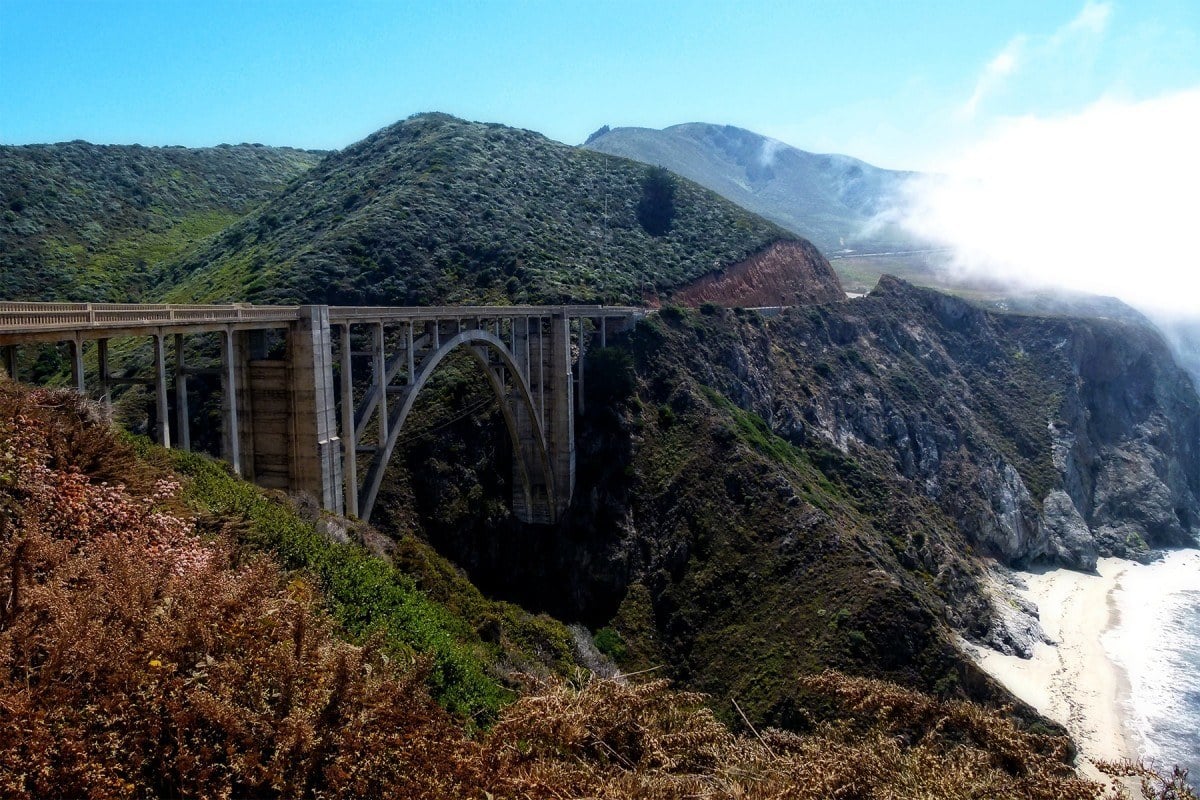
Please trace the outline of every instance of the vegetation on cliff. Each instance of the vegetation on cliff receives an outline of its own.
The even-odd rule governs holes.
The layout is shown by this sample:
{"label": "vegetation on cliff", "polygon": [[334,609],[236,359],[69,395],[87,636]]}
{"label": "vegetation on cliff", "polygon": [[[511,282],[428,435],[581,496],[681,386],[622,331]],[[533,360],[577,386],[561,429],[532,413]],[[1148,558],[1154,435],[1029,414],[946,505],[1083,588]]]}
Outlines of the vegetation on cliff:
{"label": "vegetation on cliff", "polygon": [[[641,685],[585,678],[537,680],[484,731],[470,730],[432,701],[425,687],[439,656],[393,649],[390,629],[358,637],[342,618],[337,583],[326,574],[291,571],[248,544],[265,535],[280,558],[299,524],[287,506],[241,484],[219,487],[226,510],[194,503],[217,488],[203,468],[180,480],[165,468],[166,454],[129,447],[72,395],[0,386],[0,660],[0,786],[7,797],[248,797],[672,797],[823,798],[832,796],[960,798],[971,790],[1000,798],[1094,798],[1104,788],[1076,778],[1063,760],[1069,744],[1059,735],[1022,731],[1003,715],[966,703],[945,703],[893,685],[827,673],[801,681],[802,692],[837,710],[838,723],[820,723],[804,734],[751,730],[737,736],[714,718],[699,695],[672,693],[662,680]],[[427,625],[425,601],[410,598],[391,612]],[[1186,790],[1165,782],[1145,797],[1190,797]]]}

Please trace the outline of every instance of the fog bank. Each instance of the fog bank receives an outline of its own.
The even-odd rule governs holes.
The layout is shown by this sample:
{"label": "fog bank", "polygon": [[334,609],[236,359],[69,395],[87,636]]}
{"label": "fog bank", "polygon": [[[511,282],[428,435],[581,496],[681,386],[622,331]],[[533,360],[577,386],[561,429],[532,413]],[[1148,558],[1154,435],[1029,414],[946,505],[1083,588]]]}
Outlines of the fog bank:
{"label": "fog bank", "polygon": [[1199,87],[1143,101],[1104,99],[1073,115],[1053,117],[1028,116],[1004,120],[978,141],[944,162],[936,175],[923,175],[907,183],[898,204],[884,216],[917,236],[950,247],[953,277],[1001,279],[1025,287],[1052,286],[1117,297],[1154,315],[1200,315],[1200,91]]}

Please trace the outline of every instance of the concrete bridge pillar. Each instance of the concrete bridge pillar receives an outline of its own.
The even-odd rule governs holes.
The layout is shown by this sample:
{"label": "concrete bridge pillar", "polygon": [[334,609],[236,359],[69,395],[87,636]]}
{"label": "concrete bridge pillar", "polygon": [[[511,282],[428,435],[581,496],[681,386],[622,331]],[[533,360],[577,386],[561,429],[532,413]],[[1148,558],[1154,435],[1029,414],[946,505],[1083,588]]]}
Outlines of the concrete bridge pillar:
{"label": "concrete bridge pillar", "polygon": [[345,514],[356,517],[359,515],[357,465],[357,447],[355,439],[354,413],[355,409],[353,383],[352,346],[350,324],[339,325],[339,359],[340,363],[339,384],[341,405],[342,457]]}
{"label": "concrete bridge pillar", "polygon": [[154,380],[156,413],[156,435],[158,443],[165,448],[171,448],[171,434],[169,421],[168,390],[166,367],[165,342],[163,334],[156,334],[152,336],[153,344],[155,376]]}
{"label": "concrete bridge pillar", "polygon": [[264,331],[252,330],[248,331],[230,331],[231,352],[229,356],[228,394],[233,406],[231,415],[226,418],[238,446],[227,451],[232,458],[238,458],[238,470],[243,477],[271,488],[286,488],[286,481],[282,485],[269,481],[270,466],[262,456],[263,447],[258,446],[260,441],[268,438],[267,434],[276,433],[277,440],[287,434],[282,428],[277,432],[267,431],[265,423],[262,430],[256,430],[256,423],[260,418],[268,416],[266,407],[278,396],[284,394],[285,388],[278,379],[267,381],[261,370],[253,370],[252,365],[266,364],[266,336]]}
{"label": "concrete bridge pillar", "polygon": [[[511,320],[512,352],[518,374],[510,386],[508,402],[513,412],[519,451],[512,467],[512,498],[514,515],[525,522],[550,523],[553,517],[549,496],[549,478],[541,461],[535,426],[540,424],[540,410],[534,418],[534,410],[521,401],[517,380],[524,380],[530,388],[536,404],[538,396],[531,380],[531,339],[541,340],[541,319],[518,317]],[[530,486],[528,495],[520,474],[522,462],[529,471]]]}
{"label": "concrete bridge pillar", "polygon": [[555,519],[561,518],[568,508],[575,484],[575,450],[573,400],[573,380],[570,347],[570,320],[563,311],[552,315],[550,319],[549,347],[545,349],[546,362],[544,367],[546,380],[544,388],[545,429],[547,448],[550,457],[556,498]]}
{"label": "concrete bridge pillar", "polygon": [[238,380],[239,367],[236,356],[235,334],[230,328],[221,332],[221,363],[220,374],[222,397],[222,417],[224,421],[222,448],[224,458],[233,467],[234,473],[242,477],[246,474],[243,466],[241,452],[241,426],[239,421],[240,395],[245,383]]}
{"label": "concrete bridge pillar", "polygon": [[291,404],[292,435],[290,459],[290,489],[314,494],[322,508],[339,514],[343,513],[341,443],[338,435],[333,377],[332,341],[328,306],[301,306],[299,320],[290,326],[288,332],[288,376]]}
{"label": "concrete bridge pillar", "polygon": [[99,395],[100,400],[106,408],[111,410],[112,403],[111,388],[111,379],[108,356],[108,338],[99,338],[97,342],[97,352]]}
{"label": "concrete bridge pillar", "polygon": [[85,375],[83,357],[83,342],[78,336],[68,342],[70,352],[72,369],[72,380],[73,386],[78,393],[82,395],[86,394]]}
{"label": "concrete bridge pillar", "polygon": [[190,437],[190,412],[188,398],[188,374],[184,357],[184,335],[176,333],[174,337],[174,383],[176,403],[176,433],[177,445],[181,450],[191,450]]}

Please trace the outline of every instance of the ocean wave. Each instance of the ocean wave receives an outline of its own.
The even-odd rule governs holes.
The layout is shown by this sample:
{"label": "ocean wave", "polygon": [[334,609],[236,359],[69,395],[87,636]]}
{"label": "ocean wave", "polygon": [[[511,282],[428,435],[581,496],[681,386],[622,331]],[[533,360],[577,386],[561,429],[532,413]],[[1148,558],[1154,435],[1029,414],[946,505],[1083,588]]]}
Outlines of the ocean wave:
{"label": "ocean wave", "polygon": [[1110,658],[1121,667],[1128,682],[1125,709],[1127,723],[1142,758],[1155,767],[1169,769],[1174,765],[1189,768],[1192,782],[1200,778],[1200,660],[1200,550],[1170,551],[1164,558],[1149,565],[1132,564],[1122,575],[1110,601],[1116,616],[1113,625],[1101,640]]}

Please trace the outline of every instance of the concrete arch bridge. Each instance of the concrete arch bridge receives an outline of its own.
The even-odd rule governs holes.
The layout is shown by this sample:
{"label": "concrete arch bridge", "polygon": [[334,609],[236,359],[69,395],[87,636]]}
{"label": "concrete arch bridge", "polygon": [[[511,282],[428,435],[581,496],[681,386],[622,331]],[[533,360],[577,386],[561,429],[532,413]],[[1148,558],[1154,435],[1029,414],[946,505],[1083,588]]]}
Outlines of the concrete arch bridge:
{"label": "concrete arch bridge", "polygon": [[[594,306],[364,307],[309,306],[82,304],[0,302],[0,353],[5,374],[19,380],[17,347],[42,342],[67,342],[75,388],[110,404],[113,385],[139,382],[153,388],[157,439],[162,445],[190,449],[188,378],[216,374],[221,384],[222,454],[237,473],[266,487],[313,494],[326,510],[370,519],[383,475],[418,395],[448,355],[464,351],[478,363],[497,397],[514,449],[513,509],[518,518],[535,524],[558,521],[570,503],[575,474],[574,414],[582,410],[586,352],[596,344],[604,347],[608,335],[628,328],[646,312],[638,308]],[[110,371],[109,344],[113,339],[149,337],[154,349],[154,375],[117,378]],[[220,367],[189,367],[185,354],[186,337],[216,333],[220,341]],[[85,375],[85,350],[94,350],[96,367],[91,388]],[[280,355],[269,343],[281,335],[285,344]]]}

